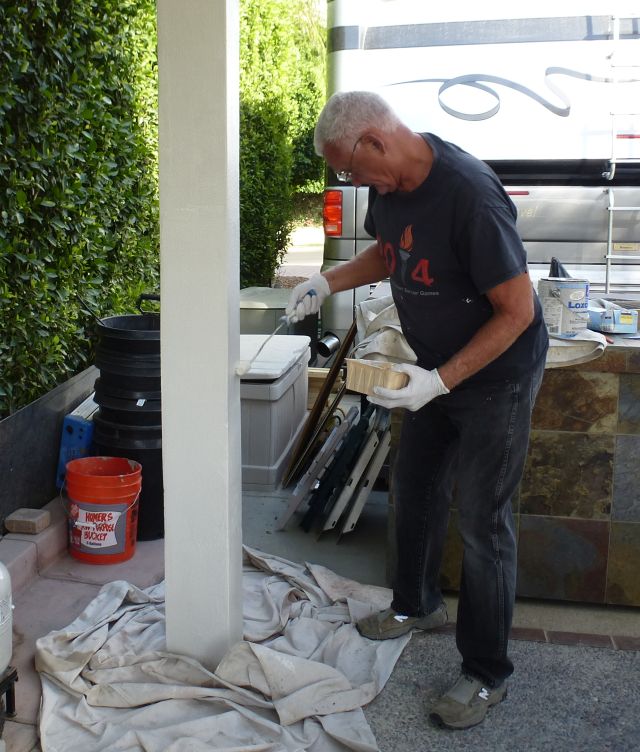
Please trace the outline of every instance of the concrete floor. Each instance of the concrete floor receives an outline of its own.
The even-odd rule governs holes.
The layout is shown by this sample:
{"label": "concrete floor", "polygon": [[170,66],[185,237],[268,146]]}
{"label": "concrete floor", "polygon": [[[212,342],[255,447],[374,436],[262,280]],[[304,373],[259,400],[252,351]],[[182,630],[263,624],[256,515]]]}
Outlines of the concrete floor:
{"label": "concrete floor", "polygon": [[[510,653],[516,667],[510,684],[508,700],[492,710],[485,724],[463,732],[449,732],[432,727],[427,720],[430,706],[458,677],[460,660],[452,629],[444,634],[416,633],[406,647],[384,690],[364,711],[382,752],[463,752],[479,750],[497,752],[636,752],[640,747],[640,691],[636,688],[640,642],[640,614],[637,609],[519,599],[516,606]],[[274,531],[274,522],[286,505],[286,494],[245,494],[244,509],[245,543],[285,558],[322,564],[345,576],[374,585],[386,586],[387,494],[373,492],[354,531],[340,539],[332,532],[319,538],[302,530],[293,519],[283,532]],[[455,620],[457,601],[455,594],[445,594],[450,620]],[[627,645],[636,650],[612,650],[611,635],[623,646],[622,636],[633,638]]]}
{"label": "concrete floor", "polygon": [[[314,533],[305,533],[293,519],[283,531],[275,531],[275,521],[285,507],[289,492],[244,492],[244,518],[245,544],[297,562],[307,561],[324,565],[342,575],[367,584],[389,586],[386,578],[387,496],[384,492],[373,492],[354,531],[339,538],[335,532],[324,533],[319,539]],[[606,635],[617,634],[640,638],[640,613],[638,609],[604,605],[598,606],[586,604],[518,599],[514,617],[514,627],[555,631],[570,631]],[[456,594],[445,594],[450,618],[455,618],[457,599]]]}
{"label": "concrete floor", "polygon": [[[41,696],[40,680],[33,664],[36,640],[54,630],[60,629],[72,622],[98,593],[103,584],[115,580],[123,579],[141,587],[147,587],[162,580],[164,573],[164,540],[137,543],[135,556],[129,561],[118,565],[97,566],[76,561],[65,552],[61,554],[27,584],[14,594],[14,638],[12,664],[18,671],[18,681],[15,685],[16,718],[6,722],[3,737],[8,752],[40,752],[37,730],[37,719]],[[3,561],[11,569],[11,562]]]}
{"label": "concrete floor", "polygon": [[[3,539],[0,558],[9,566],[14,584],[14,650],[12,664],[17,668],[16,701],[17,716],[6,724],[3,737],[10,752],[35,752],[40,749],[36,729],[41,684],[32,664],[36,639],[69,624],[109,581],[123,579],[143,588],[162,580],[164,569],[163,541],[138,542],[134,559],[119,565],[99,566],[77,562],[63,550],[45,552],[45,543],[36,545],[38,559],[31,578],[24,574],[29,568],[25,553],[33,543]],[[365,583],[386,586],[386,494],[377,491],[372,494],[354,531],[339,539],[333,531],[319,538],[302,530],[294,517],[284,531],[275,532],[275,521],[286,505],[287,493],[244,492],[243,501],[244,544],[298,562],[306,561],[325,565],[340,574]],[[384,691],[365,711],[383,752],[425,749],[483,749],[516,751],[543,747],[498,746],[488,730],[473,738],[482,744],[467,746],[465,741],[451,747],[451,737],[427,728],[424,707],[433,693],[450,680],[458,659],[451,633],[413,637]],[[515,704],[520,726],[539,681],[540,667],[550,672],[563,671],[566,679],[566,665],[583,674],[602,663],[601,673],[593,674],[596,684],[603,675],[616,682],[615,691],[605,684],[598,689],[602,696],[620,698],[620,693],[631,684],[637,705],[640,694],[636,691],[638,651],[603,649],[513,641],[514,653],[522,654],[528,678],[521,691],[520,706]],[[517,604],[515,623],[517,628],[640,637],[639,611],[631,609],[522,601]],[[64,518],[57,513],[46,540],[65,541]],[[626,746],[564,747],[555,745],[556,750],[627,750]],[[455,618],[456,597],[447,595],[450,620]],[[496,717],[514,718],[503,706],[494,711]],[[536,723],[541,722],[545,709],[538,701]],[[414,732],[422,742],[413,747]],[[14,558],[6,561],[9,551]]]}

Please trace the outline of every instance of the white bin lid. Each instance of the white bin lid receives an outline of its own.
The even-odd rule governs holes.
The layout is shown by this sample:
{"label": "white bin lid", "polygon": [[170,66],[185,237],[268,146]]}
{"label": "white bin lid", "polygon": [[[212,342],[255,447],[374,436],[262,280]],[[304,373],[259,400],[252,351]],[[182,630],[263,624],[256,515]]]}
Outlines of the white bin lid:
{"label": "white bin lid", "polygon": [[[242,376],[242,380],[254,380],[277,379],[289,370],[306,351],[305,363],[309,356],[310,337],[302,335],[275,335],[266,345],[247,373]],[[270,335],[260,334],[240,334],[240,359],[249,361],[268,337]]]}

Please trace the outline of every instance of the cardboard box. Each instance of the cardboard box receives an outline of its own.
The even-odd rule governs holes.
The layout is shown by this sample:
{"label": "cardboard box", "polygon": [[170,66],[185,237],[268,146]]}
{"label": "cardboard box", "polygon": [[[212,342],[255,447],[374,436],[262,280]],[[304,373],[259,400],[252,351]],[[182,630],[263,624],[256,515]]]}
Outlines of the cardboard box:
{"label": "cardboard box", "polygon": [[407,374],[393,370],[396,364],[382,361],[359,359],[346,359],[347,369],[346,385],[348,390],[359,392],[368,395],[374,395],[373,389],[378,386],[390,389],[400,389],[407,385],[409,378]]}
{"label": "cardboard box", "polygon": [[589,307],[589,329],[605,333],[620,334],[626,333],[631,334],[637,333],[638,327],[638,311],[620,308],[595,308]]}

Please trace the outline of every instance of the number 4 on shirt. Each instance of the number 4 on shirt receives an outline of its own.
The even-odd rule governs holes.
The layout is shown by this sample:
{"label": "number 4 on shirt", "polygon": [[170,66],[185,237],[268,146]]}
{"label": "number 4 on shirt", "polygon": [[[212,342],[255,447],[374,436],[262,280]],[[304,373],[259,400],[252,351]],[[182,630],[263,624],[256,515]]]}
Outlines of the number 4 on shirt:
{"label": "number 4 on shirt", "polygon": [[435,280],[429,274],[429,261],[426,259],[420,259],[411,273],[411,278],[415,281],[423,284],[428,287],[432,285]]}

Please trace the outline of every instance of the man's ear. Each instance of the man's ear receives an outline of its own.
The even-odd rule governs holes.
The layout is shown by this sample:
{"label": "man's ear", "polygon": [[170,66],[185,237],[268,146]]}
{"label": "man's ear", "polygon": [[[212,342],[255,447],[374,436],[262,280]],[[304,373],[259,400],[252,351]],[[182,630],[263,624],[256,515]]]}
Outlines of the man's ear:
{"label": "man's ear", "polygon": [[383,155],[387,153],[387,147],[384,133],[376,129],[372,129],[363,134],[362,141]]}

